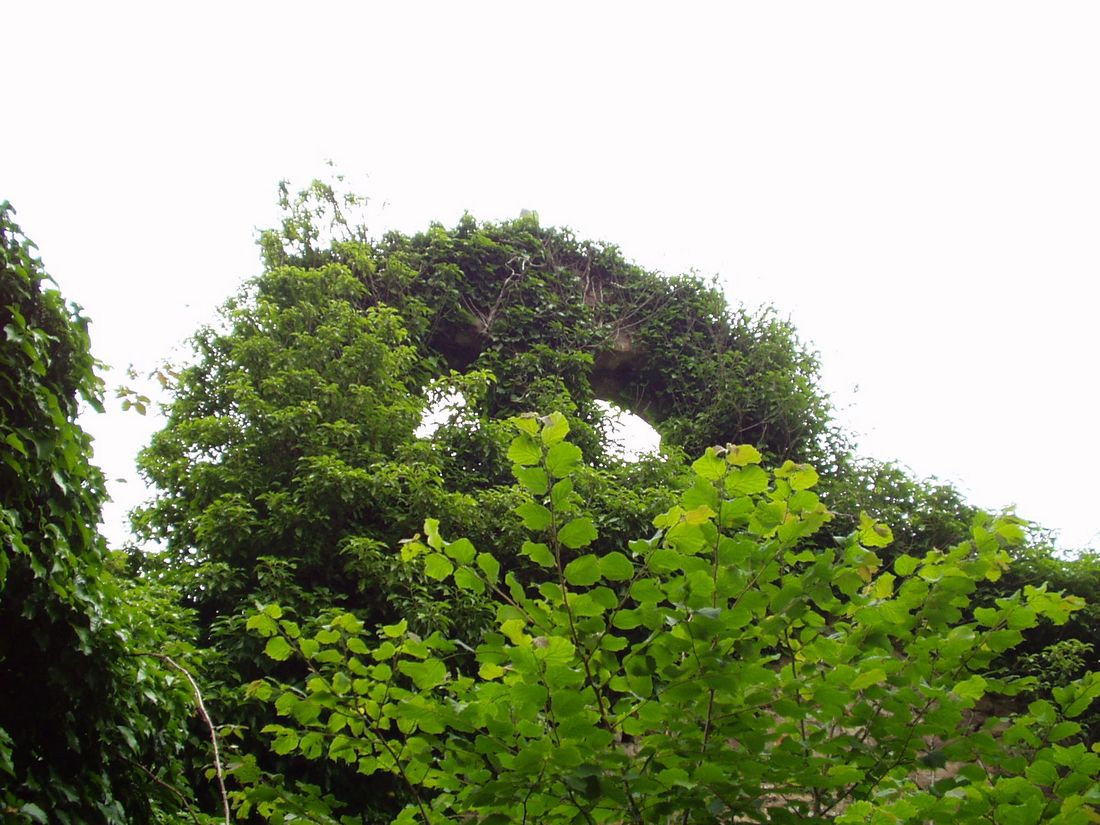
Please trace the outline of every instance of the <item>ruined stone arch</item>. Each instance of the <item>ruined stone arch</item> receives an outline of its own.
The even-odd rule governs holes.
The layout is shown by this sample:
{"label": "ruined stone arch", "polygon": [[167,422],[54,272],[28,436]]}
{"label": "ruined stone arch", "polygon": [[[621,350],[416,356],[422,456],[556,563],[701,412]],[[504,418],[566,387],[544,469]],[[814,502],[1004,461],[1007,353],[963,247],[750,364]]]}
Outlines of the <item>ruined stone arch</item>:
{"label": "ruined stone arch", "polygon": [[753,443],[776,457],[813,458],[828,429],[829,404],[817,389],[817,357],[798,340],[792,327],[769,310],[753,312],[731,305],[717,286],[693,273],[668,277],[630,263],[615,246],[577,239],[570,230],[541,227],[535,214],[500,223],[479,223],[467,214],[452,230],[436,225],[414,236],[390,233],[367,250],[333,247],[368,286],[368,301],[398,307],[422,356],[424,382],[453,371],[490,370],[497,379],[480,403],[479,414],[495,419],[533,409],[567,406],[582,421],[597,415],[593,402],[602,398],[644,418],[668,441],[693,454],[714,443]]}

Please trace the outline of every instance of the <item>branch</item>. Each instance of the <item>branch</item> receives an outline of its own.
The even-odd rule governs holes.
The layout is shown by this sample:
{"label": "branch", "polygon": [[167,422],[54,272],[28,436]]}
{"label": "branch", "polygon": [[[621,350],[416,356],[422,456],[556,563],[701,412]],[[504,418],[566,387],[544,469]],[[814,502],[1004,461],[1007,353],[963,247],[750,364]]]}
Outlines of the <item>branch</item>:
{"label": "branch", "polygon": [[151,780],[175,794],[183,804],[195,825],[201,825],[190,803],[185,796],[179,789],[157,776],[145,766],[134,760],[126,758],[128,762],[136,767],[146,774]]}
{"label": "branch", "polygon": [[209,730],[213,749],[214,764],[224,811],[224,820],[227,825],[231,825],[231,815],[229,802],[225,784],[223,767],[221,762],[215,727],[206,709],[201,691],[197,683],[188,670],[166,654],[146,652],[139,652],[134,655],[143,655],[162,660],[181,673],[189,682],[195,697],[199,713]]}

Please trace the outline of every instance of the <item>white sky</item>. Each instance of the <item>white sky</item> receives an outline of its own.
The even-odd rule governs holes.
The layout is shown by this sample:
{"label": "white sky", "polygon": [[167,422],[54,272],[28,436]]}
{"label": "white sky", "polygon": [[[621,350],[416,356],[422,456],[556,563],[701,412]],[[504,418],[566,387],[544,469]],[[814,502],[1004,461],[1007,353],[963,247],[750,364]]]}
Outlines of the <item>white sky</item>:
{"label": "white sky", "polygon": [[[464,210],[494,221],[536,208],[544,224],[570,225],[582,237],[609,240],[646,268],[719,274],[733,300],[774,303],[822,353],[825,382],[866,452],[954,481],[980,506],[1018,505],[1020,514],[1061,530],[1066,548],[1100,542],[1093,476],[1100,457],[1096,433],[1096,278],[1100,263],[1100,4],[987,2],[553,3],[63,3],[7,1],[3,5],[4,112],[0,129],[0,189],[65,293],[91,315],[97,356],[117,367],[153,368],[258,266],[254,229],[274,221],[275,182],[321,175],[326,157],[365,179],[375,228],[415,231],[434,219],[453,226]],[[132,477],[132,456],[158,423],[118,412],[87,423],[98,437],[96,458],[112,477]],[[118,503],[108,514],[108,535],[120,537],[121,512],[143,496],[139,485],[113,486]]]}

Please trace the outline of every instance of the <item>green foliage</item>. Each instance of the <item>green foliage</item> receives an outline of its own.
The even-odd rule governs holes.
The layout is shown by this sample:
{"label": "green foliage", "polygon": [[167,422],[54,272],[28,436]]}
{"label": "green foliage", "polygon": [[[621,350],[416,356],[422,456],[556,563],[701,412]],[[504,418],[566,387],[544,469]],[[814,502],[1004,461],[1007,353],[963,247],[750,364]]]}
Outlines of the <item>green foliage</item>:
{"label": "green foliage", "polygon": [[[754,313],[730,307],[721,290],[692,274],[667,278],[629,263],[616,247],[577,240],[568,230],[541,227],[533,215],[500,224],[479,223],[467,214],[453,230],[437,225],[412,237],[393,232],[373,244],[361,227],[351,227],[332,188],[318,182],[292,200],[283,189],[284,226],[264,233],[261,244],[270,270],[289,265],[312,271],[334,263],[347,268],[365,287],[364,301],[398,310],[420,359],[415,369],[421,386],[454,370],[490,372],[496,379],[474,403],[478,419],[498,422],[530,408],[557,408],[573,420],[573,439],[591,463],[605,462],[598,429],[602,414],[592,401],[602,397],[649,419],[668,441],[693,454],[714,443],[753,442],[779,458],[836,460],[845,446],[829,419],[831,407],[817,386],[817,357],[800,343],[792,326],[769,311]],[[508,464],[484,465],[500,454],[485,442],[507,443],[507,434],[484,427],[480,432],[451,433],[455,472],[470,470],[505,482]],[[321,228],[336,236],[326,249],[321,247]]]}
{"label": "green foliage", "polygon": [[89,350],[88,321],[50,285],[30,244],[12,221],[12,208],[5,201],[0,207],[0,440],[4,443],[0,488],[4,491],[0,522],[0,803],[4,821],[66,823],[151,822],[187,803],[186,790],[167,790],[177,781],[178,751],[186,735],[184,722],[191,705],[190,692],[160,660],[136,655],[137,651],[160,651],[172,637],[185,638],[187,622],[173,595],[156,586],[131,580],[119,558],[110,557],[96,528],[105,494],[101,472],[90,464],[90,437],[74,422],[81,402],[99,410],[102,388]]}
{"label": "green foliage", "polygon": [[[1100,674],[1091,672],[1003,719],[984,708],[1028,688],[1027,680],[996,677],[989,666],[1042,620],[1063,625],[1082,602],[1031,586],[969,611],[979,583],[1000,579],[1021,532],[1016,521],[987,519],[952,548],[899,556],[887,567],[875,551],[891,539],[890,528],[864,514],[855,530],[826,550],[809,541],[833,517],[813,491],[819,479],[811,466],[789,462],[768,473],[753,447],[710,448],[692,466],[693,478],[672,507],[652,520],[657,533],[610,552],[595,552],[595,521],[572,484],[583,471],[568,440],[565,416],[518,417],[509,451],[518,485],[518,510],[529,535],[523,550],[541,574],[522,581],[497,558],[464,539],[446,541],[434,519],[401,552],[407,564],[493,605],[495,620],[481,635],[416,634],[405,619],[372,631],[351,612],[331,613],[307,635],[271,603],[247,621],[273,659],[305,669],[293,686],[271,676],[251,683],[250,694],[273,705],[280,719],[264,727],[274,752],[347,765],[364,775],[393,775],[408,787],[412,799],[393,822],[589,823],[986,821],[1088,823],[1099,814],[1100,747],[1083,744],[1078,719],[1100,695]],[[279,820],[300,802],[247,766],[237,798],[241,811]],[[318,821],[336,821],[330,807],[318,809]]]}
{"label": "green foliage", "polygon": [[[266,271],[225,307],[221,325],[198,332],[195,363],[173,374],[168,424],[141,457],[141,467],[160,492],[135,523],[166,552],[142,560],[143,575],[180,589],[183,606],[196,609],[214,717],[225,720],[241,816],[390,819],[409,801],[515,818],[506,793],[548,784],[529,821],[577,816],[609,821],[649,819],[783,819],[780,803],[799,815],[833,818],[871,802],[880,817],[903,816],[881,800],[970,795],[950,776],[916,775],[953,743],[950,765],[981,759],[996,766],[1025,752],[990,726],[988,752],[948,728],[959,719],[978,726],[992,695],[1042,741],[1046,722],[1026,722],[1029,706],[1043,701],[1065,715],[1077,700],[1056,698],[1086,673],[1090,607],[1070,613],[1066,624],[982,625],[983,610],[1059,615],[1068,602],[1048,601],[1046,553],[1033,542],[1016,546],[1022,525],[1010,517],[990,522],[947,486],[916,480],[894,466],[854,459],[817,385],[817,359],[773,312],[746,313],[696,276],[666,278],[629,264],[614,247],[582,242],[531,217],[495,225],[464,218],[457,227],[372,240],[348,216],[357,201],[318,183],[294,198],[283,188],[284,223],[261,237]],[[648,418],[664,435],[663,456],[626,463],[605,448],[600,397]],[[500,707],[531,705],[536,680],[513,662],[523,648],[563,655],[564,680],[583,674],[577,699],[549,699],[526,717],[496,718]],[[595,734],[574,774],[555,762],[558,715]],[[462,751],[507,723],[524,729],[507,741],[513,757],[530,744],[539,770],[515,769],[503,751]],[[459,397],[431,437],[416,434],[427,402]],[[262,698],[301,700],[301,717],[277,720]],[[197,737],[191,781],[198,787],[209,755]],[[447,770],[469,793],[424,783]],[[953,632],[967,641],[947,668],[926,661],[960,645]],[[998,580],[1005,547],[1023,563]],[[696,663],[686,658],[684,633],[699,632]],[[1091,710],[1073,719],[1077,739],[1088,737]],[[741,788],[721,812],[705,807],[733,787]],[[752,688],[763,697],[751,720],[743,695]],[[271,724],[277,747],[266,753],[257,737]],[[968,779],[984,795],[1001,774]],[[389,710],[364,718],[363,696]],[[367,694],[386,681],[393,705]],[[523,413],[531,408],[560,410],[546,419]],[[325,758],[353,723],[363,726]],[[948,816],[925,799],[927,819]],[[249,618],[258,603],[279,614]],[[1070,785],[1045,790],[1068,799]],[[642,703],[647,683],[660,695]]]}

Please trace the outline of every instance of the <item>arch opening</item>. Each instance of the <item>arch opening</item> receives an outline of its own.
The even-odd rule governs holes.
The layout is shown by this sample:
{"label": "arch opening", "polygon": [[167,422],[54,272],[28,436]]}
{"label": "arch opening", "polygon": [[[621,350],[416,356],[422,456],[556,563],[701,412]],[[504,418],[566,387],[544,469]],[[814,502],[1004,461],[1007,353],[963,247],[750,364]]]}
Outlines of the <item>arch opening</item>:
{"label": "arch opening", "polygon": [[595,402],[604,414],[601,424],[603,440],[608,453],[628,462],[638,461],[645,456],[659,454],[661,444],[661,436],[654,427],[637,414],[621,407],[613,402],[599,399]]}

